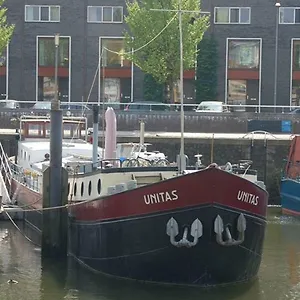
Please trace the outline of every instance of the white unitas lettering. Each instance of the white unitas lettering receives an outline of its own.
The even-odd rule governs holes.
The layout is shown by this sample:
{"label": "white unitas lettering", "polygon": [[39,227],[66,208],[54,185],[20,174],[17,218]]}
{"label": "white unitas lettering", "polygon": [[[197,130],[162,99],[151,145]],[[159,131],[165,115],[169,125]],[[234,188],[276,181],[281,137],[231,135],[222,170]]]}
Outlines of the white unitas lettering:
{"label": "white unitas lettering", "polygon": [[257,206],[259,202],[259,196],[257,196],[253,194],[243,191],[240,190],[238,191],[237,200]]}
{"label": "white unitas lettering", "polygon": [[151,194],[143,195],[145,204],[149,205],[150,204],[162,203],[170,201],[174,201],[178,199],[177,190],[171,190],[173,191],[169,192],[168,191]]}

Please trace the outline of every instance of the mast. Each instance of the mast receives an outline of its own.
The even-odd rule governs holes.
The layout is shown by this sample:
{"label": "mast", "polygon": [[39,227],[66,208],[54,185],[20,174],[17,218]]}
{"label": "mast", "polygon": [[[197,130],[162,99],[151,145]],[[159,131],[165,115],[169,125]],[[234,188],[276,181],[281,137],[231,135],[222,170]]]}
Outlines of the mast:
{"label": "mast", "polygon": [[180,133],[181,131],[180,140],[180,150],[178,166],[178,172],[182,174],[186,168],[186,157],[184,151],[184,112],[183,89],[183,70],[184,72],[183,63],[183,44],[182,21],[182,14],[185,13],[189,13],[208,14],[211,12],[205,12],[193,10],[182,10],[182,0],[179,0],[179,3],[178,10],[168,9],[151,9],[149,10],[156,11],[161,11],[176,12],[178,13],[179,29],[179,36],[180,58],[180,71],[179,82],[180,104]]}

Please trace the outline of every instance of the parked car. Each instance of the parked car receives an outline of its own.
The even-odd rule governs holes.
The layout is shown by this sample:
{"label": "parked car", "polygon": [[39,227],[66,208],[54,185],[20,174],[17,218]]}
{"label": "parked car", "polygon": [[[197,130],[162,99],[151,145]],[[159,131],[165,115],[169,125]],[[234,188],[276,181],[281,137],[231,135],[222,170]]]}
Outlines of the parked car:
{"label": "parked car", "polygon": [[[77,114],[83,114],[90,110],[90,109],[87,105],[79,103],[75,103],[69,102],[71,103],[61,103],[61,105],[60,106],[63,111],[66,111],[66,115],[69,116],[73,115],[74,113]],[[35,103],[32,108],[34,110],[45,110],[50,111],[51,109],[51,101],[39,101]],[[31,112],[34,113],[34,111]]]}
{"label": "parked car", "polygon": [[142,102],[134,102],[130,103],[125,107],[124,111],[142,111],[146,112],[153,111],[170,111],[170,105],[166,104],[167,103],[144,101],[140,101]]}
{"label": "parked car", "polygon": [[6,99],[7,100],[0,100],[0,110],[1,108],[8,109],[19,109],[20,107],[20,103],[18,101],[14,100],[10,100]]}
{"label": "parked car", "polygon": [[289,114],[300,114],[300,108],[297,108],[289,112]]}
{"label": "parked car", "polygon": [[195,110],[195,112],[206,112],[218,113],[229,112],[229,110],[228,108],[223,102],[219,101],[202,101]]}

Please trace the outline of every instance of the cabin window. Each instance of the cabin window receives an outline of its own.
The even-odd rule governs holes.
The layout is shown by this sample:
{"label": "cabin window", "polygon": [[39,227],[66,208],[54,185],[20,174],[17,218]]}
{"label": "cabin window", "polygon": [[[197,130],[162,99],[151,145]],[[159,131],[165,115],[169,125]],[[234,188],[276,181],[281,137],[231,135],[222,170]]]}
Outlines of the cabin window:
{"label": "cabin window", "polygon": [[77,190],[77,183],[75,183],[74,186],[74,196],[76,196]]}
{"label": "cabin window", "polygon": [[20,155],[22,159],[23,157],[23,150],[21,148]]}
{"label": "cabin window", "polygon": [[90,197],[92,190],[92,185],[91,181],[89,181],[88,190],[88,194]]}
{"label": "cabin window", "polygon": [[28,155],[28,161],[30,161],[30,155]]}
{"label": "cabin window", "polygon": [[81,185],[81,196],[83,196],[84,192],[84,182],[82,182]]}
{"label": "cabin window", "polygon": [[97,186],[98,194],[102,193],[101,192],[101,180],[99,177]]}
{"label": "cabin window", "polygon": [[24,153],[24,160],[26,160],[27,154],[25,150]]}
{"label": "cabin window", "polygon": [[69,196],[70,190],[70,183],[68,183],[67,193]]}

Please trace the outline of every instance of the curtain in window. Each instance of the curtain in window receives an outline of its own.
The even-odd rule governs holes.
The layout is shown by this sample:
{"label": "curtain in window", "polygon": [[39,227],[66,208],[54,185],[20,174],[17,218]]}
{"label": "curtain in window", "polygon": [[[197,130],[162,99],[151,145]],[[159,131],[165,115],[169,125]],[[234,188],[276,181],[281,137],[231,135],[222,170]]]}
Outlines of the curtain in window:
{"label": "curtain in window", "polygon": [[116,78],[105,78],[104,81],[104,96],[105,102],[120,102],[121,98],[121,94],[120,90],[121,88],[120,83],[120,79]]}
{"label": "curtain in window", "polygon": [[53,21],[59,21],[60,19],[60,14],[59,7],[52,6],[54,7],[50,7],[50,20]]}
{"label": "curtain in window", "polygon": [[229,68],[254,69],[255,69],[259,68],[259,54],[260,42],[258,41],[230,41],[229,44],[229,53],[228,62]]}

